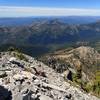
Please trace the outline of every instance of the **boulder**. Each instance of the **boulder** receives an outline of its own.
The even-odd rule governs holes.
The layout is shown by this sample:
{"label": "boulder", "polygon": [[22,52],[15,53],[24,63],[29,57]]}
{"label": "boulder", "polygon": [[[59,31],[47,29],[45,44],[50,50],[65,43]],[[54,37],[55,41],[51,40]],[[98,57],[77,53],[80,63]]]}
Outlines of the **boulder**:
{"label": "boulder", "polygon": [[48,96],[42,95],[38,98],[41,100],[54,100]]}

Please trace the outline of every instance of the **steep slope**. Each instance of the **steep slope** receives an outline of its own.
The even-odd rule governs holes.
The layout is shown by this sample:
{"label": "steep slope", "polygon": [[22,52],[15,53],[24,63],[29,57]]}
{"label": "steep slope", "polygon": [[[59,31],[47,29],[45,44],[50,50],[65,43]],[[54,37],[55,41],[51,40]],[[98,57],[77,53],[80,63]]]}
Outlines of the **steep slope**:
{"label": "steep slope", "polygon": [[[73,87],[72,85],[67,82],[65,82],[61,74],[57,73],[52,69],[47,66],[41,62],[40,62],[29,56],[16,52],[1,52],[0,55],[0,86],[3,86],[1,87],[0,88],[0,100],[6,100],[4,99],[11,100],[84,100],[82,99],[89,100],[99,100],[99,98],[97,98],[89,94],[87,94],[84,92],[83,92],[78,88]],[[7,89],[10,90],[8,92]],[[7,95],[5,94],[6,92],[7,94]],[[8,88],[6,89],[3,88]],[[2,89],[2,93],[1,91]]]}
{"label": "steep slope", "polygon": [[[54,53],[44,57],[44,59],[43,57],[45,63],[47,60],[47,63],[53,59],[57,60],[57,62],[63,61],[61,62],[64,63],[66,64],[65,68],[66,67],[65,69],[68,67],[72,68],[76,70],[78,68],[76,67],[81,67],[83,71],[84,72],[88,74],[89,75],[93,74],[94,73],[98,70],[100,70],[100,55],[94,48],[82,46],[71,50],[66,50],[68,49],[57,51]],[[47,59],[48,58],[50,59]]]}
{"label": "steep slope", "polygon": [[55,53],[47,55],[47,56],[42,57],[42,59],[40,59],[50,67],[54,69],[57,72],[62,73],[62,74],[65,78],[66,79],[71,81],[75,84],[78,84],[81,88],[88,92],[91,92],[96,95],[100,96],[100,55],[95,49],[90,47],[84,47],[84,46],[70,50],[66,49],[64,50],[56,51]]}

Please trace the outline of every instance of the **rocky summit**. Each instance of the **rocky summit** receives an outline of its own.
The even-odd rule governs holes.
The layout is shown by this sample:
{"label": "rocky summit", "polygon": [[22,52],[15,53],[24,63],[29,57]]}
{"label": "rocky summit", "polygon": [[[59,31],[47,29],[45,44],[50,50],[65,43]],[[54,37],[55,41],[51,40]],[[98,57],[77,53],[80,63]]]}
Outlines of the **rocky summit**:
{"label": "rocky summit", "polygon": [[68,82],[64,80],[63,76],[59,73],[58,73],[51,68],[41,62],[36,60],[36,59],[31,57],[27,55],[16,52],[1,52],[0,55],[0,100],[100,100],[100,99],[90,94],[88,94],[79,88],[77,88],[73,86]]}

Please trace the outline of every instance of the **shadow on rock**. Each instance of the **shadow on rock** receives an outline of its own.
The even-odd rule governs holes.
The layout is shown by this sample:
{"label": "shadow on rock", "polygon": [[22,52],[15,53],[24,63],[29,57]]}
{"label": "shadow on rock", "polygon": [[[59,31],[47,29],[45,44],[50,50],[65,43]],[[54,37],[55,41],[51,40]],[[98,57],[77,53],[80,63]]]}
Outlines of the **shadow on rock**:
{"label": "shadow on rock", "polygon": [[12,100],[12,95],[11,91],[8,91],[8,89],[6,89],[2,86],[0,86],[0,100]]}

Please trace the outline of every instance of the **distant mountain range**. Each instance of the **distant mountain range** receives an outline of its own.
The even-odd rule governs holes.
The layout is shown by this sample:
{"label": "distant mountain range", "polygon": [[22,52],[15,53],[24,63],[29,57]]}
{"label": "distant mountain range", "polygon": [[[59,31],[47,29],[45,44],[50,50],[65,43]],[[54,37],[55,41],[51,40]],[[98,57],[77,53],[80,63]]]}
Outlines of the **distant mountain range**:
{"label": "distant mountain range", "polygon": [[36,16],[38,17],[20,17],[12,18],[14,17],[10,18],[0,18],[0,25],[7,26],[12,26],[27,25],[32,24],[34,22],[46,20],[48,20],[51,21],[49,20],[59,19],[59,21],[70,24],[83,24],[92,23],[98,20],[100,20],[100,16],[73,16],[59,17],[55,16],[57,17],[40,17]]}
{"label": "distant mountain range", "polygon": [[[5,47],[9,47],[11,45],[16,46],[33,55],[42,54],[45,52],[52,51],[50,50],[58,49],[66,45],[66,46],[72,44],[76,44],[78,42],[84,42],[82,41],[89,43],[87,42],[92,43],[92,42],[94,43],[99,41],[100,39],[100,21],[94,22],[95,23],[85,24],[68,24],[66,21],[66,23],[58,19],[54,19],[50,20],[44,19],[46,20],[42,19],[44,20],[33,20],[33,23],[25,25],[15,26],[11,26],[7,25],[5,26],[1,25],[0,28],[0,46],[4,47],[3,50]],[[40,50],[41,48],[41,52]]]}

